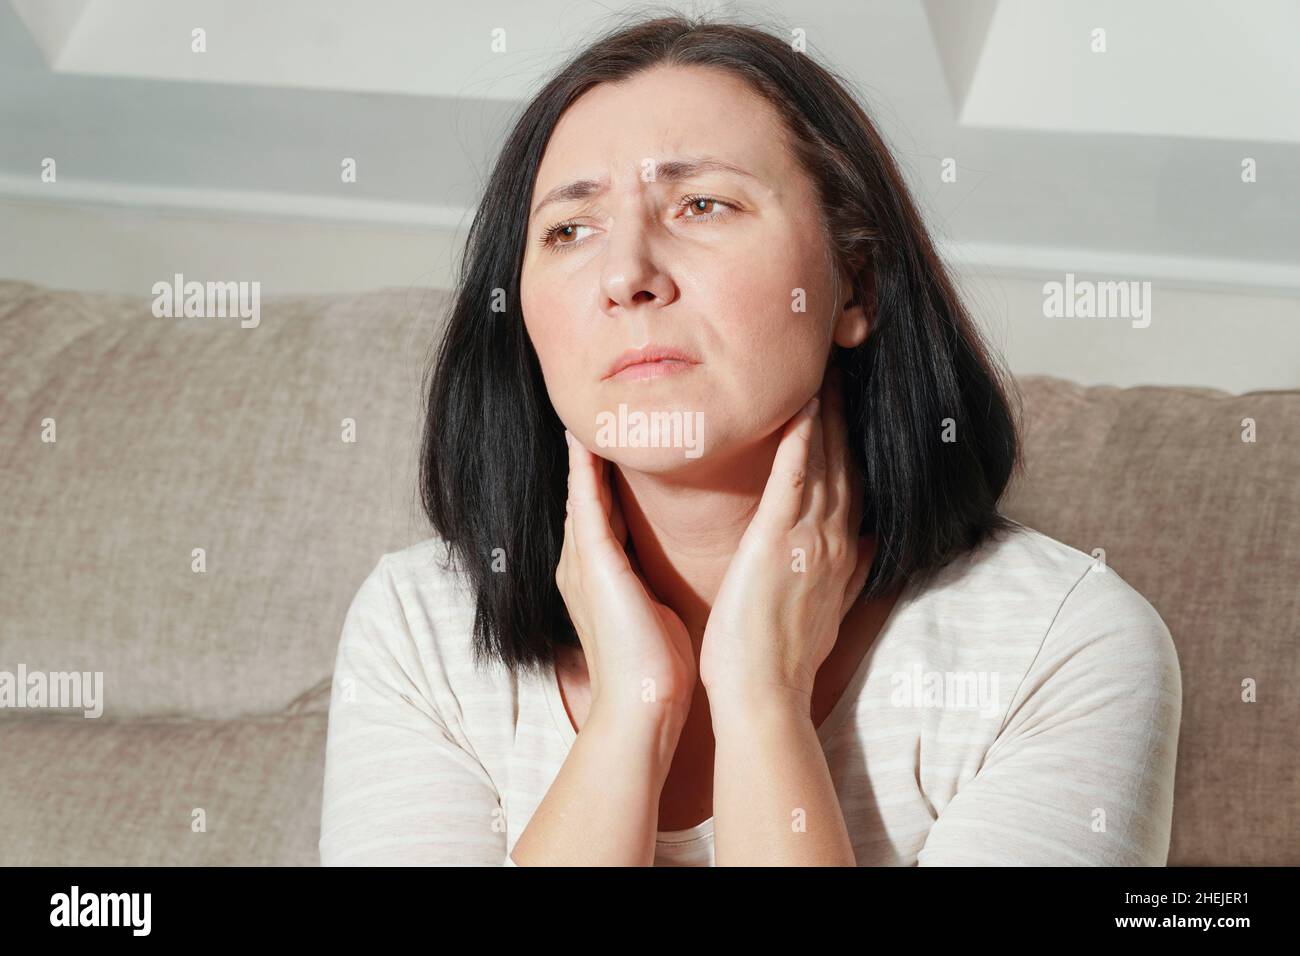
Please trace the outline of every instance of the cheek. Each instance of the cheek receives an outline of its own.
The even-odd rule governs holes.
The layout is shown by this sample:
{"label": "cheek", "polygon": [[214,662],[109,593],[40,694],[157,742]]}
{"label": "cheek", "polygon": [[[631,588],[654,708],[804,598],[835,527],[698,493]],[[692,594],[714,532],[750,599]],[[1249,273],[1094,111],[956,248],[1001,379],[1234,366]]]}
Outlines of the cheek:
{"label": "cheek", "polygon": [[789,251],[769,248],[743,269],[730,270],[725,282],[725,299],[714,300],[731,318],[724,333],[729,340],[728,347],[742,387],[763,404],[773,406],[760,410],[770,412],[812,394],[820,384],[830,350],[832,305],[822,264],[804,256],[790,257]]}
{"label": "cheek", "polygon": [[548,382],[562,374],[562,364],[572,343],[572,330],[565,327],[564,316],[573,314],[566,307],[562,295],[562,290],[552,288],[546,284],[533,281],[524,284],[521,288],[521,303],[526,330]]}
{"label": "cheek", "polygon": [[553,289],[535,282],[526,284],[520,289],[525,328],[540,364],[548,395],[560,418],[571,428],[582,415],[580,404],[587,400],[582,391],[583,385],[590,377],[587,368],[586,343],[581,335],[580,323],[574,318],[582,313],[568,306],[562,289]]}

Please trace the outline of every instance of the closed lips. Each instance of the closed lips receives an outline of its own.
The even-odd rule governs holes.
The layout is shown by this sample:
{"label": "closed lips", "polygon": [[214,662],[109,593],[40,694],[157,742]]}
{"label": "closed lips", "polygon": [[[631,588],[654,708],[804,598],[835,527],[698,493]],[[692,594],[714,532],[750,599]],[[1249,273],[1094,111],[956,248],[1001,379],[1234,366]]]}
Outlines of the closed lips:
{"label": "closed lips", "polygon": [[698,364],[698,359],[683,350],[670,347],[651,347],[625,352],[613,361],[603,377],[609,378],[634,365],[662,362],[681,362],[689,364]]}

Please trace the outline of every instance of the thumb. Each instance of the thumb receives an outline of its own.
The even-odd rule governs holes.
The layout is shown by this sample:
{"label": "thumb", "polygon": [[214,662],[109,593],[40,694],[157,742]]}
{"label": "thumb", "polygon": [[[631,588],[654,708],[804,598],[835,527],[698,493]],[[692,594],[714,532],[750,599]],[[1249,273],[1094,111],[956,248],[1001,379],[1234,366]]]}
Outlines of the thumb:
{"label": "thumb", "polygon": [[772,465],[771,470],[751,526],[763,525],[782,533],[789,530],[799,518],[807,485],[810,453],[815,423],[814,418],[818,410],[818,399],[814,397],[786,423]]}

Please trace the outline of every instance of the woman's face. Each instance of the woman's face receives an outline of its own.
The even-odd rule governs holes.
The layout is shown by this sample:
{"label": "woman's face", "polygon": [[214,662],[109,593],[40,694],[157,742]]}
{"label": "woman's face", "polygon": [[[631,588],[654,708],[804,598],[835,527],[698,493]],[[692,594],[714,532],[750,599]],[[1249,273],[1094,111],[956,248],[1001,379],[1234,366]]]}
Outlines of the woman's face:
{"label": "woman's face", "polygon": [[[601,84],[584,93],[562,116],[548,143],[533,189],[521,283],[523,316],[557,414],[571,432],[600,456],[636,470],[666,472],[700,461],[717,463],[775,433],[821,387],[832,342],[851,347],[866,337],[863,310],[845,305],[824,235],[815,186],[787,151],[781,119],[767,102],[726,71],[699,67],[658,67],[616,84]],[[647,348],[677,350],[686,360],[642,363],[610,377],[609,370],[626,352]],[[736,168],[683,169],[677,164],[714,160]],[[545,202],[556,190],[585,179],[593,181]]]}

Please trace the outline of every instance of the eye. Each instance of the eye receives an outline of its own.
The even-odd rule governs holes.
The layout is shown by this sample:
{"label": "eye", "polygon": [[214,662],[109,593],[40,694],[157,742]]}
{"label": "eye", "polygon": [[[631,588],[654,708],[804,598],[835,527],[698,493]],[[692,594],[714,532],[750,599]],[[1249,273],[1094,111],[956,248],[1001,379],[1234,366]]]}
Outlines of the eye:
{"label": "eye", "polygon": [[685,207],[691,214],[684,218],[712,220],[724,214],[719,212],[706,213],[698,208],[701,204],[705,205],[712,204],[716,206],[721,206],[729,210],[735,210],[735,206],[713,197],[701,195],[684,196],[679,205]]}
{"label": "eye", "polygon": [[[686,219],[706,221],[718,219],[735,211],[737,207],[732,204],[713,197],[702,195],[688,195],[679,200],[678,207],[686,209],[688,214],[682,217]],[[585,240],[576,238],[576,230],[592,227],[569,221],[556,224],[547,228],[539,239],[541,245],[554,251],[564,251],[566,247],[573,247],[580,244]],[[699,208],[702,205],[706,207],[710,205],[723,207],[727,212],[716,211],[706,212]]]}
{"label": "eye", "polygon": [[[571,241],[576,234],[576,230],[591,227],[571,222],[565,222],[551,226],[545,230],[540,240],[541,244],[545,247],[551,247],[558,251],[559,247],[577,245],[580,241]],[[559,241],[561,236],[566,241]]]}

